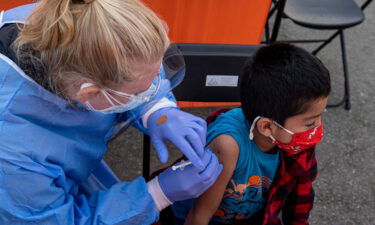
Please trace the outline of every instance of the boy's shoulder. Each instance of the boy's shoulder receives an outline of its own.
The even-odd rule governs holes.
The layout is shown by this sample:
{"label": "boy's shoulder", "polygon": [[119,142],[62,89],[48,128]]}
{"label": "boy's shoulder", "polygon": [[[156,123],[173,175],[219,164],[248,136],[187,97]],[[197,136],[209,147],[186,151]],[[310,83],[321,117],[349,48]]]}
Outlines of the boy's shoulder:
{"label": "boy's shoulder", "polygon": [[235,154],[235,157],[237,157],[243,149],[248,149],[252,147],[251,142],[249,138],[249,126],[246,120],[241,108],[236,108],[219,115],[216,120],[209,124],[207,132],[207,143],[213,144],[223,151],[226,149],[230,149],[230,154]]}
{"label": "boy's shoulder", "polygon": [[209,127],[221,126],[225,125],[233,127],[237,127],[246,128],[248,127],[248,123],[245,117],[241,108],[235,108],[221,114],[218,116],[217,116],[215,120],[209,124]]}
{"label": "boy's shoulder", "polygon": [[224,134],[232,136],[237,142],[240,140],[244,140],[248,137],[249,131],[249,126],[246,120],[241,108],[235,108],[219,115],[215,120],[208,125],[207,136],[208,142],[217,136]]}

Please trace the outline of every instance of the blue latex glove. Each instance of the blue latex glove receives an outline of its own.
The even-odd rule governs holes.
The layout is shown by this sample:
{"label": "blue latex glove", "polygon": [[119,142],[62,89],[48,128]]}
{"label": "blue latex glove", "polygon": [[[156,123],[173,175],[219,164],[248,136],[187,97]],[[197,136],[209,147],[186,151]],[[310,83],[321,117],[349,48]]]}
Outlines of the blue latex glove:
{"label": "blue latex glove", "polygon": [[149,129],[151,140],[157,152],[161,162],[166,163],[168,159],[168,150],[165,143],[170,140],[197,168],[202,169],[205,167],[201,160],[203,154],[206,141],[206,135],[207,127],[206,123],[203,119],[182,111],[177,108],[169,107],[160,109],[152,114],[149,119],[147,125]]}
{"label": "blue latex glove", "polygon": [[221,172],[223,167],[221,163],[220,165],[217,158],[209,149],[205,149],[202,159],[205,168],[201,170],[191,165],[175,170],[175,171],[170,168],[158,176],[159,183],[162,190],[167,198],[172,202],[179,201],[187,199],[196,198],[209,188],[214,183]]}

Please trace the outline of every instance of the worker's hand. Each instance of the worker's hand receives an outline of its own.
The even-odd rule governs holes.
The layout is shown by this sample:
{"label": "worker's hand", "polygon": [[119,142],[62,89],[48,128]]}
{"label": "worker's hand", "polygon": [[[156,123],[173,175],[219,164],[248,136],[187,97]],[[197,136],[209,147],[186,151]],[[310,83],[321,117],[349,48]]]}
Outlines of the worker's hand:
{"label": "worker's hand", "polygon": [[171,141],[197,168],[201,169],[205,168],[200,158],[203,156],[204,148],[206,141],[206,130],[207,132],[206,122],[202,119],[173,107],[169,107],[160,109],[152,114],[149,119],[147,125],[149,129],[151,140],[157,152],[161,162],[166,163],[168,159],[168,150],[166,146],[166,141]]}
{"label": "worker's hand", "polygon": [[205,149],[203,154],[202,161],[204,168],[203,170],[198,169],[192,165],[188,165],[182,168],[174,170],[170,168],[162,173],[158,176],[158,180],[161,188],[167,198],[172,202],[188,199],[195,198],[199,196],[210,187],[214,183],[221,172],[223,167],[221,163],[220,165],[217,158],[209,149]]}

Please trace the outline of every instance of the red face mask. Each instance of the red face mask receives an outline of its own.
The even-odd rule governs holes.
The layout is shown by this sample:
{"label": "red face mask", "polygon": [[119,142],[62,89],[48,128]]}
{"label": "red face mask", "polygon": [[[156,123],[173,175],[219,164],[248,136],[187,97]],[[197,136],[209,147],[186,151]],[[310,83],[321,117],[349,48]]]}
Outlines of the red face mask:
{"label": "red face mask", "polygon": [[271,135],[270,138],[272,139],[273,143],[274,144],[278,146],[285,151],[291,154],[296,154],[304,150],[314,146],[322,140],[323,136],[323,127],[322,123],[317,127],[310,129],[306,131],[297,133],[293,133],[293,132],[288,130],[280,125],[276,123],[279,127],[283,129],[287,132],[292,135],[292,139],[290,143],[289,144],[285,144],[278,141]]}
{"label": "red face mask", "polygon": [[[323,136],[323,127],[322,123],[317,127],[308,130],[303,132],[295,133],[285,128],[279,124],[275,122],[275,124],[284,130],[288,133],[292,135],[292,140],[287,144],[282,143],[278,141],[271,135],[270,138],[272,139],[272,143],[276,145],[285,151],[290,154],[296,154],[302,151],[314,146],[322,140]],[[253,137],[253,136],[252,132],[254,128],[255,124],[261,117],[257,117],[254,121],[251,127],[250,132],[250,138],[252,141]]]}

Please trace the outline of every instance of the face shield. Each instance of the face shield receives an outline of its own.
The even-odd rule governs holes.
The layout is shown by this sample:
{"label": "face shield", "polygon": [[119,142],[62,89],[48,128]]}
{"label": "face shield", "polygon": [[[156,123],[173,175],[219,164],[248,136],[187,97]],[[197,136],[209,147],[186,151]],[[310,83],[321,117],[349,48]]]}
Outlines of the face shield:
{"label": "face shield", "polygon": [[159,76],[155,77],[152,84],[153,86],[157,87],[155,92],[147,98],[145,102],[141,104],[136,108],[126,112],[126,119],[117,125],[116,131],[122,131],[129,127],[133,122],[139,119],[149,110],[163,98],[166,97],[172,97],[171,92],[175,87],[181,83],[184,77],[186,69],[185,68],[185,62],[183,56],[179,50],[176,45],[170,45],[166,51],[164,55],[161,67],[159,72]]}

